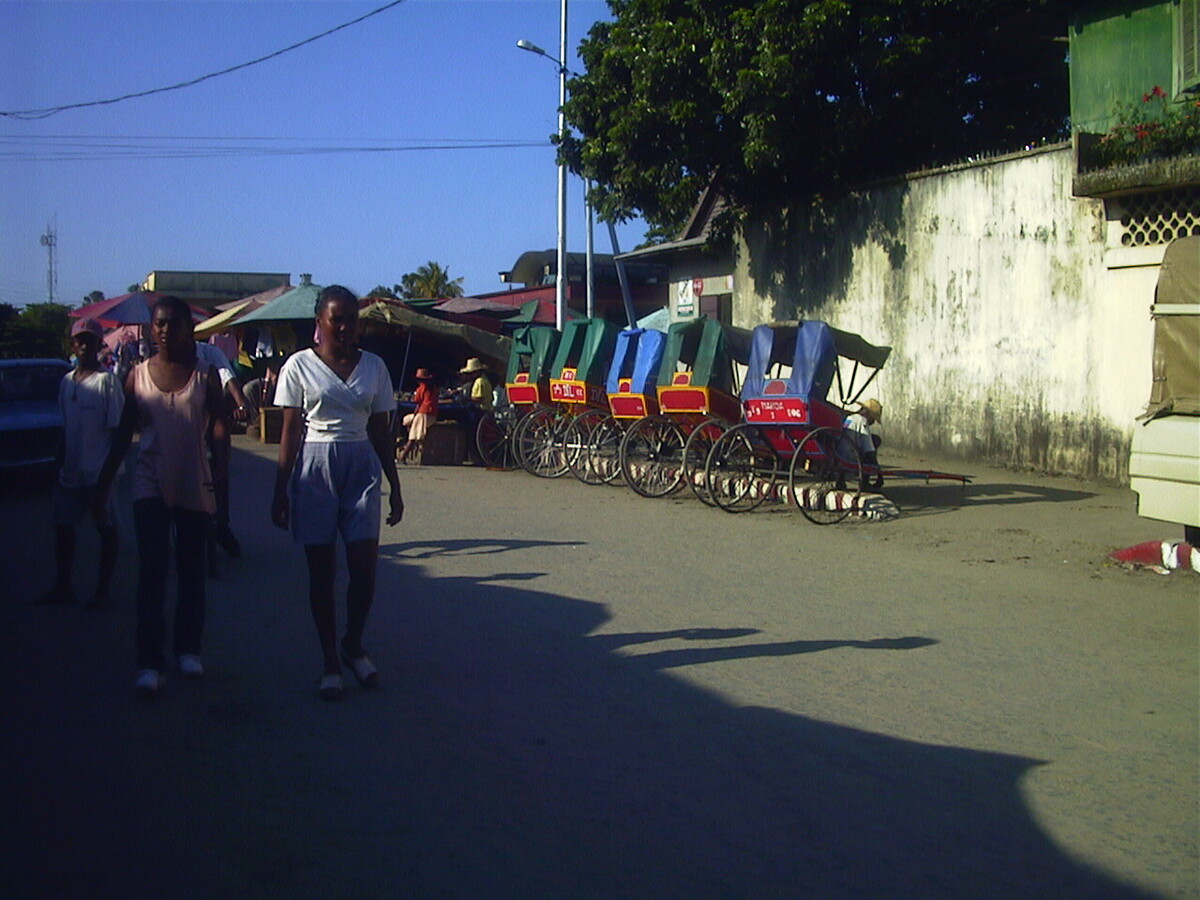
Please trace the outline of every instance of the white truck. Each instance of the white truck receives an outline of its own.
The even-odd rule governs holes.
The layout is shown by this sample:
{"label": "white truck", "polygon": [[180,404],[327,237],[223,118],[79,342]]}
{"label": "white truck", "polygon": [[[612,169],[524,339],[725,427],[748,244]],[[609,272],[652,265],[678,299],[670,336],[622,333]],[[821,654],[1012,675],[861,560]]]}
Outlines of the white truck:
{"label": "white truck", "polygon": [[1144,517],[1183,524],[1187,543],[1200,547],[1200,236],[1178,238],[1166,249],[1151,311],[1154,321],[1153,375],[1150,402],[1134,429],[1130,462],[1130,485],[1138,495],[1138,513]]}

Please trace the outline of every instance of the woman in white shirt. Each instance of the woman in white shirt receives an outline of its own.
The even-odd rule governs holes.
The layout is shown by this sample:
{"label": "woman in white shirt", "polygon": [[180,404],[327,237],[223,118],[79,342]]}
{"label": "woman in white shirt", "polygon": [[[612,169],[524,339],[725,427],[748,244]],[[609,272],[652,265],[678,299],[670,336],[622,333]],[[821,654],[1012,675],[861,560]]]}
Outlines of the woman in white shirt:
{"label": "woman in white shirt", "polygon": [[[284,409],[272,519],[277,526],[290,529],[296,542],[304,545],[310,577],[310,603],[325,663],[319,691],[324,699],[339,700],[344,692],[340,663],[349,667],[363,686],[377,687],[380,675],[363,648],[362,637],[374,595],[380,522],[381,484],[385,477],[390,487],[388,526],[401,521],[404,507],[393,455],[389,415],[396,407],[390,376],[381,358],[357,347],[358,299],[346,288],[335,285],[324,288],[315,303],[319,346],[293,354],[281,368],[274,403]],[[345,637],[338,648],[335,610],[336,540],[339,532],[345,545],[349,578]]]}

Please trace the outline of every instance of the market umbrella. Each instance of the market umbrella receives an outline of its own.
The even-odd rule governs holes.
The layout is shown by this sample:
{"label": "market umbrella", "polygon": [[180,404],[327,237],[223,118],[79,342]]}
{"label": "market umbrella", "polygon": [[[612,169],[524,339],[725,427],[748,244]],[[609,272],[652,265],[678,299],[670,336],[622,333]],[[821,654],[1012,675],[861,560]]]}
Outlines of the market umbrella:
{"label": "market umbrella", "polygon": [[151,309],[155,302],[164,295],[158,293],[140,291],[95,302],[70,312],[70,316],[76,318],[93,318],[107,327],[113,327],[119,325],[142,325],[151,323]]}
{"label": "market umbrella", "polygon": [[[69,316],[75,318],[93,318],[106,327],[114,327],[120,325],[148,325],[151,321],[151,309],[166,294],[149,291],[139,291],[99,301],[69,312]],[[202,321],[208,313],[191,306],[193,322]]]}
{"label": "market umbrella", "polygon": [[213,334],[224,330],[235,324],[240,316],[260,308],[266,303],[257,303],[252,300],[243,300],[234,306],[207,319],[195,327],[195,335],[197,339],[206,339]]}
{"label": "market umbrella", "polygon": [[316,301],[323,288],[319,285],[307,283],[297,286],[257,309],[239,318],[236,323],[238,325],[278,321],[313,320]]}
{"label": "market umbrella", "polygon": [[275,299],[294,288],[289,284],[282,284],[242,298],[238,300],[217,304],[214,309],[222,312],[240,306],[249,300],[254,304],[248,309],[255,309]]}

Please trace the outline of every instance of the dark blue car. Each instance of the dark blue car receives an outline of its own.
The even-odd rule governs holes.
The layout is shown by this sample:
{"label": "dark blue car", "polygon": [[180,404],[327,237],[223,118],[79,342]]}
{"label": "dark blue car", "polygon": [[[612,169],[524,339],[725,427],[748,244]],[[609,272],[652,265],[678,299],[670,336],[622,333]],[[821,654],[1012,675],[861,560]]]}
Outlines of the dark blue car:
{"label": "dark blue car", "polygon": [[59,385],[63,376],[72,369],[66,361],[55,359],[0,359],[0,470],[31,469],[50,469],[55,464],[62,440],[63,422],[57,401]]}

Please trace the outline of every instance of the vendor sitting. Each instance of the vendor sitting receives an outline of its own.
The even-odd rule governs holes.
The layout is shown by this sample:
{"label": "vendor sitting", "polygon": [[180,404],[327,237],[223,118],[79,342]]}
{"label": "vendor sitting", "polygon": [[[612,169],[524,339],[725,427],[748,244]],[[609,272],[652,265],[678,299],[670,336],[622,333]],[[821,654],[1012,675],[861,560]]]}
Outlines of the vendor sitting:
{"label": "vendor sitting", "polygon": [[879,469],[877,451],[882,439],[871,431],[872,427],[880,421],[882,416],[882,405],[877,399],[872,398],[860,404],[856,412],[847,416],[843,422],[848,437],[855,441],[863,464],[874,469],[874,478],[868,478],[868,473],[864,472],[862,487],[877,490],[882,487],[883,481],[882,473]]}

